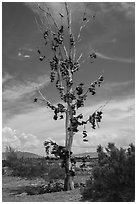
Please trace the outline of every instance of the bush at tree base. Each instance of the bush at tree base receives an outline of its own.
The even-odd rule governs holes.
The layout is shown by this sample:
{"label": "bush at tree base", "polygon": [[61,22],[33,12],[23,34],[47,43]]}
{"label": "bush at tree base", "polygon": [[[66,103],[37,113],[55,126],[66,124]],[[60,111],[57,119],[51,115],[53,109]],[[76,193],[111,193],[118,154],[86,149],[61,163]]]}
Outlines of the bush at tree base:
{"label": "bush at tree base", "polygon": [[122,201],[127,202],[134,201],[135,199],[135,147],[133,144],[129,145],[128,149],[126,150],[122,148],[118,149],[113,143],[109,143],[104,152],[103,148],[99,145],[97,149],[98,155],[98,161],[97,165],[93,168],[92,174],[90,178],[87,182],[85,188],[83,188],[81,192],[82,194],[83,199],[90,199],[93,201],[97,201],[120,202]]}
{"label": "bush at tree base", "polygon": [[22,194],[26,193],[28,195],[35,195],[49,193],[55,192],[59,192],[64,190],[64,184],[59,182],[52,182],[54,183],[49,182],[49,183],[45,185],[27,186],[22,186],[16,189],[12,189],[10,192],[15,195],[20,194]]}
{"label": "bush at tree base", "polygon": [[59,164],[54,164],[50,169],[48,175],[50,181],[52,181],[58,179],[64,179],[65,175],[65,170],[58,165]]}

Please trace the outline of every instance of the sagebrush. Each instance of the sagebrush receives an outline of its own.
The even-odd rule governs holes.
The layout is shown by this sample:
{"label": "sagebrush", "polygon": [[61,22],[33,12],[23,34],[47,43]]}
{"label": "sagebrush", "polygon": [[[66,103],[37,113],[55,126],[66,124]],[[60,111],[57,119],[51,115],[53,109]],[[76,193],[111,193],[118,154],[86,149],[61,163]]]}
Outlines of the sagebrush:
{"label": "sagebrush", "polygon": [[97,150],[98,154],[98,161],[97,165],[93,168],[92,174],[90,178],[87,182],[86,186],[82,191],[83,200],[84,199],[90,199],[93,201],[99,201],[120,202],[122,201],[127,202],[134,201],[135,199],[135,147],[132,143],[127,149],[120,148],[119,150],[113,143],[109,143],[104,152],[103,148],[99,145]]}

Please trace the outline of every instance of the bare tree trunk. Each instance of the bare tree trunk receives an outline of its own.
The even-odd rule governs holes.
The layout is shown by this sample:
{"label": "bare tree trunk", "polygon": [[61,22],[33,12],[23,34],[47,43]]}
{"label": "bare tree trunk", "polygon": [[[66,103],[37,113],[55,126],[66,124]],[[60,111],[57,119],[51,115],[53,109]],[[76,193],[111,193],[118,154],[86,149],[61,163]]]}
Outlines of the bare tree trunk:
{"label": "bare tree trunk", "polygon": [[73,137],[73,133],[72,131],[68,131],[68,127],[72,128],[71,127],[70,120],[72,117],[72,113],[69,102],[68,105],[68,106],[66,114],[66,149],[68,152],[68,157],[66,158],[65,165],[65,173],[64,188],[65,191],[74,189],[74,184],[73,180],[74,176],[72,176],[70,171],[71,169],[71,160],[70,158],[71,154],[70,156],[71,150]]}
{"label": "bare tree trunk", "polygon": [[66,191],[75,189],[74,188],[74,184],[73,177],[70,173],[70,171],[71,165],[70,167],[71,164],[70,159],[69,157],[66,161],[65,168],[65,174],[66,172],[64,183],[64,190]]}

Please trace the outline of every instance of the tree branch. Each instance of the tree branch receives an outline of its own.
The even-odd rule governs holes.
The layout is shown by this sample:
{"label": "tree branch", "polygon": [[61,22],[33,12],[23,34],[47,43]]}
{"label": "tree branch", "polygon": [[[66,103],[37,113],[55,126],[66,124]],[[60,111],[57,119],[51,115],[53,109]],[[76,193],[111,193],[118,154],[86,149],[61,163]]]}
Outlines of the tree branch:
{"label": "tree branch", "polygon": [[40,27],[40,25],[39,25],[37,20],[35,16],[35,21],[38,29],[43,35],[43,32]]}
{"label": "tree branch", "polygon": [[77,62],[80,60],[83,54],[81,53],[77,60]]}
{"label": "tree branch", "polygon": [[55,106],[51,104],[51,102],[46,99],[42,93],[38,88],[37,86],[36,88],[37,90],[43,99],[43,101],[45,101],[48,107],[50,107],[52,109],[51,107],[53,107],[53,111],[54,110],[57,108]]}
{"label": "tree branch", "polygon": [[71,23],[71,10],[68,9],[68,5],[65,1],[65,5],[67,16],[68,27],[69,33],[69,57],[71,60],[72,55],[71,57],[72,53],[72,49],[71,40],[72,36]]}

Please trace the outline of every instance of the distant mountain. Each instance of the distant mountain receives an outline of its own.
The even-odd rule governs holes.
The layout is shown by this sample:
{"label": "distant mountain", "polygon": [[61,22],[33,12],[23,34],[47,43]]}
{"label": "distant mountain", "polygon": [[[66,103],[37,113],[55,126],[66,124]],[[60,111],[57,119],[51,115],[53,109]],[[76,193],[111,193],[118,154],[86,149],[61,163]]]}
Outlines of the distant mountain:
{"label": "distant mountain", "polygon": [[[42,156],[32,153],[28,152],[24,152],[18,151],[16,152],[17,154],[17,158],[19,159],[23,157],[24,158],[41,158]],[[6,158],[7,153],[6,152],[2,152],[2,160],[5,160]]]}
{"label": "distant mountain", "polygon": [[75,154],[76,157],[81,157],[90,156],[92,158],[97,158],[98,156],[97,152],[84,152],[86,153]]}
{"label": "distant mountain", "polygon": [[[32,153],[28,152],[24,152],[18,151],[16,152],[17,154],[17,158],[19,159],[23,157],[24,158],[41,158],[42,156]],[[97,158],[98,156],[97,152],[85,152],[87,153],[83,153],[75,154],[76,157],[84,157],[89,155],[91,158]],[[5,160],[6,158],[7,153],[6,152],[2,152],[2,160]]]}

